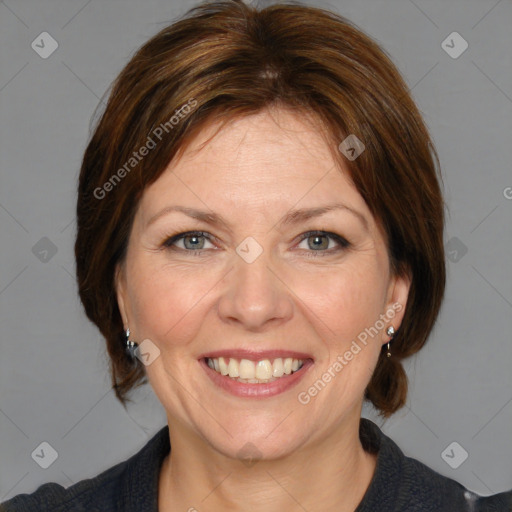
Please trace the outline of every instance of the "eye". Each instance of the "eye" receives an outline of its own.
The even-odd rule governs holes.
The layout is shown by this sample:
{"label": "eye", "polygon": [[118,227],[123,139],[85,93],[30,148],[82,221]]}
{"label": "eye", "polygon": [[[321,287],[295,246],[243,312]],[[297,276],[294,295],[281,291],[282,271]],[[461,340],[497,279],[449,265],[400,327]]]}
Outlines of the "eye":
{"label": "eye", "polygon": [[[193,231],[191,232],[181,233],[173,236],[165,240],[163,244],[166,248],[190,251],[195,251],[209,248],[204,246],[206,241],[211,244],[210,237],[207,233],[199,231]],[[179,245],[181,243],[181,248]]]}
{"label": "eye", "polygon": [[351,244],[345,239],[338,234],[322,231],[311,231],[301,235],[301,244],[305,243],[306,247],[298,247],[301,249],[309,250],[315,252],[332,253],[346,248]]}
{"label": "eye", "polygon": [[[299,245],[299,249],[305,250],[311,252],[331,254],[349,247],[350,243],[343,237],[334,233],[322,231],[311,231],[301,235]],[[212,244],[212,237],[209,233],[200,231],[191,231],[174,235],[167,238],[162,244],[162,246],[171,250],[175,250],[189,252],[198,252],[215,247],[205,247],[206,242]],[[300,244],[305,244],[307,247],[300,247]]]}

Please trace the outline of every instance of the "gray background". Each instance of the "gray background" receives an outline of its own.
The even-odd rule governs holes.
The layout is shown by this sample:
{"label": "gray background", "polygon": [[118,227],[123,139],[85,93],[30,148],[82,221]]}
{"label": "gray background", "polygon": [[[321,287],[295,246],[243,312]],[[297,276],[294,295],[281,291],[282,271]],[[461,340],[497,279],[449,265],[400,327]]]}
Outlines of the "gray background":
{"label": "gray background", "polygon": [[[89,122],[100,99],[133,52],[156,32],[195,3],[181,0],[121,1],[6,0],[0,2],[1,107],[0,142],[0,225],[1,235],[0,284],[1,343],[0,364],[0,502],[51,480],[66,486],[92,476],[137,452],[166,421],[163,411],[147,386],[136,394],[127,414],[109,389],[108,366],[103,342],[95,327],[87,321],[77,298],[73,261],[75,190],[80,160],[89,135]],[[311,5],[330,8],[349,18],[380,42],[401,69],[430,128],[440,155],[449,215],[446,236],[449,252],[447,293],[441,316],[426,348],[406,364],[411,383],[407,407],[384,423],[367,407],[364,414],[378,423],[405,452],[482,495],[512,489],[512,275],[511,259],[512,175],[510,170],[512,119],[512,3],[508,0],[399,0],[389,1],[333,0],[311,1]],[[31,43],[46,30],[60,45],[46,60],[32,49]],[[30,455],[45,440],[59,455],[49,469],[42,469]],[[455,30],[470,44],[463,54],[453,59],[440,44]],[[463,448],[470,456],[455,470],[446,461],[460,463]],[[440,455],[454,441],[461,445],[447,451],[449,458]],[[460,42],[448,42],[456,51]]]}

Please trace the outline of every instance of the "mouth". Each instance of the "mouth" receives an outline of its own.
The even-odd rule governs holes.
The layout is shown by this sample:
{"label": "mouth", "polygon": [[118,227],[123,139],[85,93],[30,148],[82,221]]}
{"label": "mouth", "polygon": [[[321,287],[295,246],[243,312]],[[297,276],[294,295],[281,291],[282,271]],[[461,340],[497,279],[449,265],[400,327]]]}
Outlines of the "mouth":
{"label": "mouth", "polygon": [[245,397],[269,397],[284,392],[298,382],[313,364],[313,358],[306,354],[276,351],[263,353],[253,353],[245,351],[232,351],[205,355],[198,360],[215,384],[234,395]]}
{"label": "mouth", "polygon": [[263,359],[255,361],[248,359],[242,359],[222,357],[216,358],[205,358],[206,364],[213,370],[222,375],[243,383],[260,384],[268,383],[292,374],[303,368],[304,360],[290,357],[285,358]]}

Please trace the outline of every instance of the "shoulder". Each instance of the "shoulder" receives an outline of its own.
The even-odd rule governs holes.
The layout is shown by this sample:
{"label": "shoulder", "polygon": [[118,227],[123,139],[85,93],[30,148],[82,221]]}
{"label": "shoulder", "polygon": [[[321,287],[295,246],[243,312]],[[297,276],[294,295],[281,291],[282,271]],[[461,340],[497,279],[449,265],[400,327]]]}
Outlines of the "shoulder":
{"label": "shoulder", "polygon": [[[456,510],[460,512],[512,512],[512,490],[491,496],[481,496],[471,491],[453,479],[442,475],[415,459],[403,456],[403,479],[399,489],[398,499],[403,505],[403,510],[427,510],[449,512]],[[430,508],[426,509],[419,508],[422,504],[429,503]]]}
{"label": "shoulder", "polygon": [[141,505],[150,507],[156,503],[160,468],[162,461],[169,452],[169,440],[167,425],[154,435],[140,451],[127,460],[112,467],[93,478],[83,480],[67,488],[55,483],[47,483],[40,486],[37,490],[30,494],[20,494],[1,504],[0,512],[108,512],[119,511],[128,512],[142,509]]}
{"label": "shoulder", "polygon": [[405,456],[399,447],[373,423],[362,418],[360,435],[364,448],[377,454],[377,465],[373,479],[357,512],[366,512],[372,510],[403,512],[512,512],[512,490],[492,496],[483,497],[467,489],[455,480],[440,474],[414,458]]}
{"label": "shoulder", "polygon": [[32,494],[20,494],[0,505],[0,512],[28,512],[43,511],[62,512],[66,511],[81,512],[99,512],[103,510],[114,510],[115,496],[127,462],[122,462],[93,478],[83,480],[67,488],[55,483],[47,483],[40,486]]}

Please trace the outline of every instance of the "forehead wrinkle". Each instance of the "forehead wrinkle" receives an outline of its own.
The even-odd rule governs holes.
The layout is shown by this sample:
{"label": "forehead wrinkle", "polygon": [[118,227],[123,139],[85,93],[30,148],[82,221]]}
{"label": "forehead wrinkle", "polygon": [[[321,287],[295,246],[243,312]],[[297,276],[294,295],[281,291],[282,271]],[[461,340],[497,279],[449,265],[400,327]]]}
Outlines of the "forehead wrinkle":
{"label": "forehead wrinkle", "polygon": [[[369,232],[369,226],[366,217],[356,210],[344,204],[338,203],[319,207],[299,209],[290,211],[284,215],[278,224],[282,226],[289,225],[294,225],[322,215],[331,211],[338,210],[348,211],[357,218]],[[211,225],[221,225],[225,228],[232,229],[232,224],[226,219],[219,214],[211,211],[210,212],[193,208],[186,207],[179,205],[173,205],[165,208],[150,218],[146,225],[148,226],[152,224],[162,217],[174,212],[180,212],[190,217],[204,222]]]}

